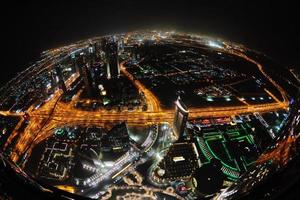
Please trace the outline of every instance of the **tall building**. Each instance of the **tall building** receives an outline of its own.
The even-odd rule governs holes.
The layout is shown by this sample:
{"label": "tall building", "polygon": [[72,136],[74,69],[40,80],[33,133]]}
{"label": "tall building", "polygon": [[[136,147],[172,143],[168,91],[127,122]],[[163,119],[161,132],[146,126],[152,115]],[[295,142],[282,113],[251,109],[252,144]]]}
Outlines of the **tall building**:
{"label": "tall building", "polygon": [[119,46],[120,52],[124,52],[125,47],[123,46],[125,46],[124,42],[124,38],[121,38],[120,42],[119,40]]}
{"label": "tall building", "polygon": [[139,48],[138,44],[134,44],[132,48],[132,58],[136,61],[140,59]]}
{"label": "tall building", "polygon": [[120,74],[120,70],[118,56],[118,43],[113,40],[111,41],[106,40],[108,39],[103,39],[102,42],[102,46],[103,50],[105,53],[107,65],[107,71],[106,69],[107,74],[107,78],[110,79],[118,78]]}
{"label": "tall building", "polygon": [[53,87],[57,87],[56,76],[56,69],[55,71],[51,71],[49,75],[50,76],[49,79],[50,77],[51,86]]}
{"label": "tall building", "polygon": [[90,64],[91,65],[92,65],[96,62],[97,58],[97,54],[98,48],[97,43],[90,43],[88,49],[87,56],[87,60]]}
{"label": "tall building", "polygon": [[79,55],[77,59],[75,57],[74,62],[74,63],[77,73],[78,71],[80,75],[83,79],[84,84],[86,93],[90,98],[93,94],[93,88],[94,90],[92,75],[91,77],[90,65],[89,60],[86,56],[86,55],[82,53],[82,54]]}
{"label": "tall building", "polygon": [[95,51],[95,47],[93,43],[92,45],[91,41],[89,44],[88,51],[89,54],[93,54]]}
{"label": "tall building", "polygon": [[71,55],[71,62],[72,60],[73,68],[74,68],[76,73],[80,73],[78,74],[82,75],[82,71],[79,65],[79,62],[80,56],[76,56],[76,54],[74,53],[72,54]]}
{"label": "tall building", "polygon": [[59,65],[58,64],[55,68],[56,73],[57,77],[57,82],[60,88],[61,89],[62,89],[64,93],[68,90],[67,89],[65,85],[65,83],[62,76],[61,69]]}
{"label": "tall building", "polygon": [[175,103],[175,114],[173,124],[173,128],[174,132],[176,135],[178,139],[180,139],[182,138],[186,127],[186,123],[188,119],[188,114],[189,112],[186,106],[182,101],[180,97],[179,96]]}
{"label": "tall building", "polygon": [[90,71],[88,65],[89,64],[86,64],[82,66],[82,72],[85,88],[86,91],[88,96],[91,97],[93,94],[93,82]]}

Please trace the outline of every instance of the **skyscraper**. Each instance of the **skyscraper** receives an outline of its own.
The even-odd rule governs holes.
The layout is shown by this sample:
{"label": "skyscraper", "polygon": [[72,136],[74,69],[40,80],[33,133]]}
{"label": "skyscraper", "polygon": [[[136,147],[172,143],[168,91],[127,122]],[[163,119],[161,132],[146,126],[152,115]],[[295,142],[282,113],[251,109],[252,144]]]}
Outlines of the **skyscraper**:
{"label": "skyscraper", "polygon": [[93,80],[91,76],[90,67],[90,63],[86,61],[88,61],[88,60],[84,54],[81,54],[75,64],[76,67],[83,79],[85,87],[85,90],[88,96],[91,97],[93,94]]}
{"label": "skyscraper", "polygon": [[188,115],[189,111],[188,111],[186,106],[182,101],[180,97],[179,96],[175,103],[175,114],[174,118],[173,127],[174,132],[178,139],[181,139],[183,136],[186,125],[187,119],[188,119]]}
{"label": "skyscraper", "polygon": [[96,62],[97,58],[97,44],[95,43],[90,42],[87,53],[87,61],[91,64],[89,65],[93,65]]}
{"label": "skyscraper", "polygon": [[86,64],[82,66],[83,77],[85,86],[85,90],[86,90],[88,96],[91,97],[93,94],[93,82],[90,71],[88,65],[89,64]]}
{"label": "skyscraper", "polygon": [[119,37],[118,44],[118,48],[119,52],[122,52],[120,53],[124,52],[124,44],[125,46],[124,41],[124,36],[120,36],[122,37]]}
{"label": "skyscraper", "polygon": [[140,59],[139,48],[138,44],[134,44],[132,48],[132,58],[136,61]]}
{"label": "skyscraper", "polygon": [[82,75],[82,71],[80,67],[79,66],[79,59],[75,54],[75,53],[71,55],[71,59],[72,61],[73,67],[75,70],[75,72],[80,74],[81,75]]}
{"label": "skyscraper", "polygon": [[120,70],[118,56],[118,44],[114,40],[110,41],[106,40],[108,39],[103,39],[102,42],[102,46],[103,50],[105,53],[107,65],[107,77],[108,79],[113,78],[111,79],[118,78],[120,74]]}
{"label": "skyscraper", "polygon": [[57,83],[59,84],[60,89],[62,89],[64,93],[68,90],[67,89],[65,85],[65,83],[62,76],[61,69],[59,65],[58,64],[55,68],[56,73],[58,81],[57,79]]}

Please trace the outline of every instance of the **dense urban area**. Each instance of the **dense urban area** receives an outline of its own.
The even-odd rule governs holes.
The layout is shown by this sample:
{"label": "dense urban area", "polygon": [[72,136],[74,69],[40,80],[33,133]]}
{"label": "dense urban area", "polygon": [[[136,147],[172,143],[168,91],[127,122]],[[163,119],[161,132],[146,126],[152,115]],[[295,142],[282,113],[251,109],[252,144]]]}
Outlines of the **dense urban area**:
{"label": "dense urban area", "polygon": [[[297,94],[299,87],[300,74],[295,67],[281,72],[271,60],[262,54],[238,44],[204,36],[174,32],[150,31],[133,32],[92,38],[54,49],[42,52],[41,59],[19,74],[0,90],[0,144],[2,165],[22,177],[24,181],[64,191],[80,196],[96,199],[207,199],[230,199],[248,192],[266,178],[289,163],[296,154],[299,143],[299,124],[300,118]],[[4,195],[8,200],[13,195],[7,189]],[[269,185],[271,191],[275,192],[281,189]]]}

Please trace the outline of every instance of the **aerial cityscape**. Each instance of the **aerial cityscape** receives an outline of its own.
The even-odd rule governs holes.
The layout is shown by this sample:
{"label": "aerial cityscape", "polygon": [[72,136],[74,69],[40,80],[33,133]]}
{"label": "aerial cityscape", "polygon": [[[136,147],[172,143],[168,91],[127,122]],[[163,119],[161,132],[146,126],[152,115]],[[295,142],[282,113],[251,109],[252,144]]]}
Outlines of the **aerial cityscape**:
{"label": "aerial cityscape", "polygon": [[[32,185],[44,193],[55,193],[56,197],[70,199],[82,198],[127,200],[132,199],[191,199],[237,199],[242,196],[251,199],[267,199],[284,188],[278,185],[268,184],[273,176],[299,161],[300,122],[299,97],[300,70],[291,67],[287,72],[276,68],[272,60],[263,54],[240,44],[208,36],[171,31],[144,30],[125,33],[94,37],[42,52],[40,60],[32,64],[0,89],[0,174],[7,179],[13,177],[20,182]],[[6,190],[2,199],[13,199],[12,185],[3,186]],[[297,170],[289,168],[290,182]],[[284,185],[288,180],[283,180],[277,175]]]}

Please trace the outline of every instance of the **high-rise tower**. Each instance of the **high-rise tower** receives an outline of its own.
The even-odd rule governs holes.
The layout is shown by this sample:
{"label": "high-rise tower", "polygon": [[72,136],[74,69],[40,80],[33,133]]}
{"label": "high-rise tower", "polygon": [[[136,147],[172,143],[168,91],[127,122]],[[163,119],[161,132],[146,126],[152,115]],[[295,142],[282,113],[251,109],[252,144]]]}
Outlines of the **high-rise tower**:
{"label": "high-rise tower", "polygon": [[57,79],[58,86],[59,84],[60,89],[62,89],[64,93],[68,90],[67,89],[65,85],[65,83],[62,76],[61,69],[59,65],[58,64],[55,68],[56,73],[58,81]]}
{"label": "high-rise tower", "polygon": [[186,106],[182,101],[180,97],[179,96],[175,103],[175,114],[174,118],[173,127],[174,132],[178,139],[181,139],[183,136],[186,125],[186,123],[188,119],[188,114],[189,112]]}
{"label": "high-rise tower", "polygon": [[113,78],[112,79],[118,78],[120,75],[120,69],[118,55],[118,45],[116,41],[112,40],[113,41],[108,41],[107,39],[103,39],[102,42],[102,46],[103,50],[105,53],[107,65],[107,78],[109,79]]}

